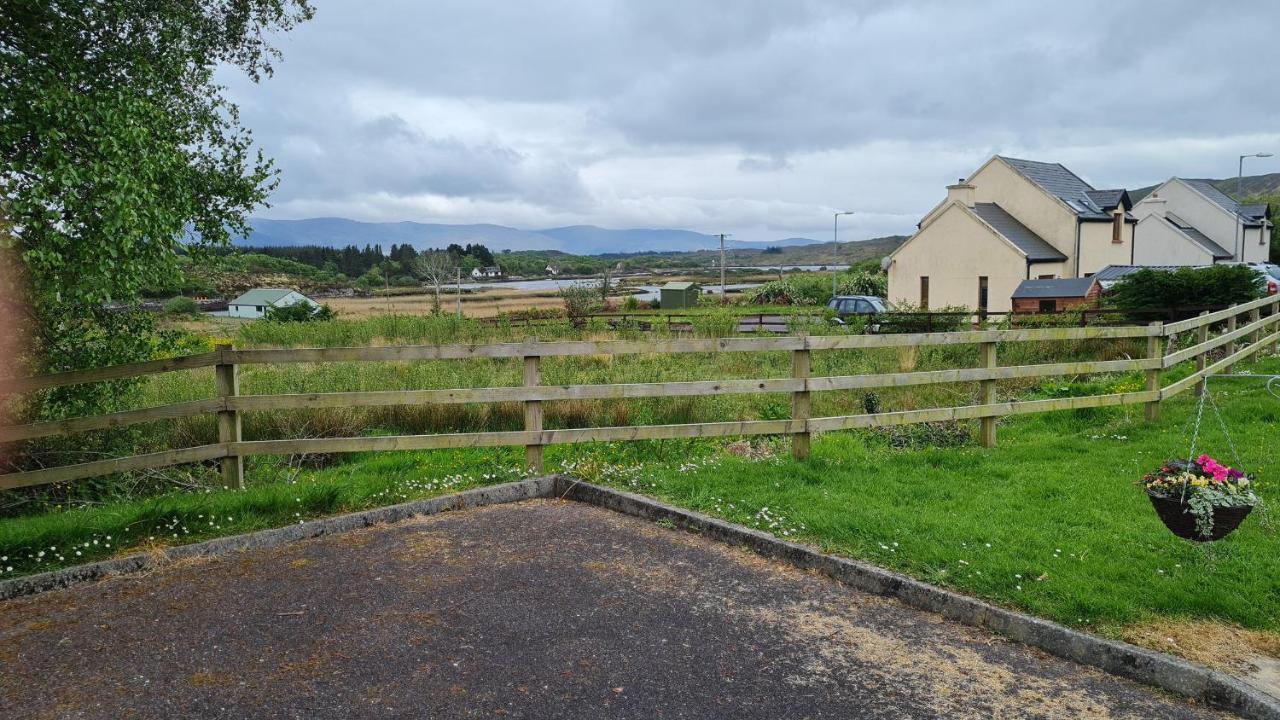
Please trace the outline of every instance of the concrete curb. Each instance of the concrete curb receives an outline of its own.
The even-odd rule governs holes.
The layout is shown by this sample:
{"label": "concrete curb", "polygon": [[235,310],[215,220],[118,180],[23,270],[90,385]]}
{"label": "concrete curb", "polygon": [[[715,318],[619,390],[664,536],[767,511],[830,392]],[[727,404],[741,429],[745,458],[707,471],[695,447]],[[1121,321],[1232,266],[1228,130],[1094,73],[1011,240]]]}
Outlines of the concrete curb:
{"label": "concrete curb", "polygon": [[662,503],[640,496],[557,476],[554,495],[649,520],[667,520],[684,529],[721,542],[744,547],[760,555],[803,569],[813,569],[853,588],[899,600],[915,608],[933,612],[963,624],[983,628],[1063,658],[1180,695],[1255,720],[1280,720],[1280,702],[1237,679],[1172,656],[1079,632],[1052,622],[1006,609],[855,560],[826,555],[804,545],[781,540],[769,534]]}
{"label": "concrete curb", "polygon": [[475,489],[459,493],[310,521],[304,523],[141,553],[4,581],[0,581],[0,601],[31,595],[115,576],[150,570],[185,558],[222,556],[249,549],[278,547],[295,541],[359,529],[379,524],[395,523],[412,517],[468,508],[539,498],[551,497],[556,486],[556,477],[548,476]]}

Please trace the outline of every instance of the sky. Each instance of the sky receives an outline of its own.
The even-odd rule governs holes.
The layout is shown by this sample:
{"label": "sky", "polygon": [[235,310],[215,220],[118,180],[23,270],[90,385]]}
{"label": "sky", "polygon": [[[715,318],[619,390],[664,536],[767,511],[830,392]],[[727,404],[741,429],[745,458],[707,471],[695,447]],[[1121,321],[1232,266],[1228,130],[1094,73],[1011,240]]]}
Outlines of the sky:
{"label": "sky", "polygon": [[[1096,187],[1140,187],[1171,177],[1234,177],[1239,154],[1280,150],[1280,93],[1273,91],[1280,46],[1271,35],[1280,23],[1280,3],[1155,0],[973,2],[813,0],[536,0],[314,0],[316,18],[276,40],[284,58],[273,76],[256,85],[229,71],[221,74],[258,146],[275,159],[282,181],[261,216],[280,219],[333,216],[362,220],[500,224],[529,229],[588,223],[612,228],[673,227],[761,242],[795,236],[829,239],[835,210],[855,212],[841,219],[841,241],[910,233],[921,216],[945,197],[945,187],[997,154],[1063,163]],[[1280,158],[1246,160],[1246,175],[1280,171]]]}

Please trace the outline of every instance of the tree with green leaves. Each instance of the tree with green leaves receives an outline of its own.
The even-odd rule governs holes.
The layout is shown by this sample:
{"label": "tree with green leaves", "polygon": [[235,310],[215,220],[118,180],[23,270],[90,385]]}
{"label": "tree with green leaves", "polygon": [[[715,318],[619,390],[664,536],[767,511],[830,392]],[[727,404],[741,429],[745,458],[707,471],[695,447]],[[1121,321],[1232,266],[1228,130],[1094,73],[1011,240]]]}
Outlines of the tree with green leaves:
{"label": "tree with green leaves", "polygon": [[[1172,310],[1236,305],[1258,298],[1262,292],[1262,281],[1257,271],[1250,267],[1241,265],[1214,265],[1207,267],[1184,267],[1169,271],[1145,268],[1123,277],[1111,289],[1106,298],[1107,305],[1124,310]],[[1195,310],[1186,310],[1183,314],[1194,315]]]}
{"label": "tree with green leaves", "polygon": [[[308,0],[3,0],[0,9],[0,216],[6,253],[17,259],[25,296],[32,370],[57,371],[142,359],[158,352],[148,317],[127,311],[145,287],[159,285],[176,273],[178,250],[185,238],[194,238],[196,247],[225,245],[233,235],[247,231],[247,214],[264,203],[278,181],[270,160],[253,150],[250,132],[240,125],[237,109],[213,76],[220,67],[237,67],[255,82],[267,77],[280,57],[269,38],[313,16]],[[78,405],[95,404],[85,388],[72,388]]]}

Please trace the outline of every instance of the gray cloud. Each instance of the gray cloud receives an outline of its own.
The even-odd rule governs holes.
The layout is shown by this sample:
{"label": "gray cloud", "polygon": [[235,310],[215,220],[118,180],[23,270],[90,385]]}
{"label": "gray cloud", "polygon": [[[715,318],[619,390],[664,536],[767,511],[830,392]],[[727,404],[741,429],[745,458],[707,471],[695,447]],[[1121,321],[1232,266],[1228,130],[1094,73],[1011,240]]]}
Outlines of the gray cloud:
{"label": "gray cloud", "polygon": [[487,0],[362,3],[318,0],[316,19],[280,41],[285,57],[275,77],[258,86],[227,76],[257,139],[285,173],[270,216],[349,213],[369,219],[515,223],[591,222],[604,225],[677,225],[753,238],[822,233],[833,207],[859,209],[850,233],[904,232],[944,194],[942,188],[996,151],[1064,162],[1096,184],[1138,186],[1175,174],[1221,176],[1232,173],[1235,154],[1265,149],[1280,152],[1280,97],[1249,78],[1280,63],[1280,45],[1270,39],[1280,8],[1268,0],[1222,6],[1188,0],[1054,3],[850,2],[816,0],[687,3],[673,0],[555,0],[524,4]]}

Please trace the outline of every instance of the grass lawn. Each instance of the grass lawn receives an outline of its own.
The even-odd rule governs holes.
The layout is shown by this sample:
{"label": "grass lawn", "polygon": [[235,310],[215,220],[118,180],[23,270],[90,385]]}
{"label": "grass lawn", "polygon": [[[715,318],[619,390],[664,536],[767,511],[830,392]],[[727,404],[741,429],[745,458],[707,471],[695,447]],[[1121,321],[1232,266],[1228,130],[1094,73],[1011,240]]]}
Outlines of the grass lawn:
{"label": "grass lawn", "polygon": [[[1206,546],[1177,539],[1163,527],[1134,481],[1167,458],[1186,456],[1195,397],[1189,393],[1165,404],[1162,421],[1148,426],[1139,408],[1111,408],[1017,417],[1001,424],[999,448],[985,451],[936,429],[916,427],[882,432],[839,432],[816,437],[810,461],[794,462],[783,439],[744,441],[677,441],[549,447],[548,466],[773,532],[1054,620],[1204,660],[1192,646],[1224,628],[1260,652],[1280,656],[1280,545],[1269,513],[1258,511],[1226,541]],[[130,549],[199,540],[519,478],[521,449],[479,450],[352,455],[320,469],[290,467],[278,459],[253,459],[248,490],[175,492],[145,500],[0,519],[0,578],[84,562]],[[1263,382],[1220,379],[1211,382],[1246,469],[1259,474],[1260,494],[1272,505],[1280,503],[1279,400],[1263,391]],[[1200,447],[1226,463],[1235,464],[1213,416],[1206,416]],[[1280,374],[1280,356],[1239,369]]]}

